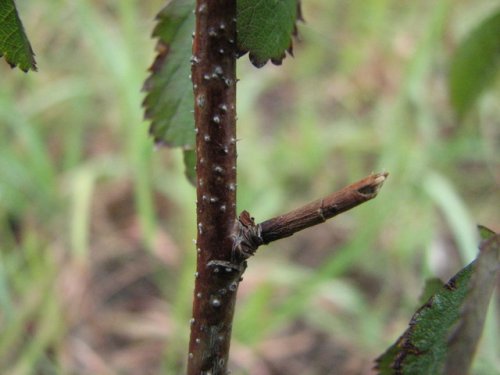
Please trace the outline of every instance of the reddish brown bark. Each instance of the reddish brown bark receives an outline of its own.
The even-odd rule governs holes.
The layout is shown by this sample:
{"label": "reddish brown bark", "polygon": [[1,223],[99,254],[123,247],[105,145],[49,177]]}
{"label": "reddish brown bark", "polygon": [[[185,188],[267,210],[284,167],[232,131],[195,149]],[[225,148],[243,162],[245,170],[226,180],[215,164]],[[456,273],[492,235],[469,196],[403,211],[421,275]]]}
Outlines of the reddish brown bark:
{"label": "reddish brown bark", "polygon": [[197,265],[187,374],[192,375],[209,374],[213,375],[226,374],[229,346],[236,291],[243,270],[222,266],[231,260],[233,242],[231,236],[236,216],[235,210],[236,188],[236,146],[235,123],[236,87],[236,0],[198,0],[196,4],[196,28],[193,45],[192,68],[192,77],[195,100],[195,110],[197,167]]}
{"label": "reddish brown bark", "polygon": [[352,208],[376,197],[389,173],[378,173],[369,176],[325,197],[282,215],[267,220],[259,224],[255,224],[254,220],[246,210],[241,213],[233,237],[235,241],[233,259],[245,259],[253,255],[259,246],[290,236],[299,231],[324,222],[329,219]]}
{"label": "reddish brown bark", "polygon": [[340,190],[322,199],[313,202],[283,215],[267,220],[260,224],[261,228],[261,237],[264,244],[283,238],[290,236],[299,231],[321,223],[331,218],[356,206],[376,197],[378,192],[389,173],[380,173],[371,175]]}

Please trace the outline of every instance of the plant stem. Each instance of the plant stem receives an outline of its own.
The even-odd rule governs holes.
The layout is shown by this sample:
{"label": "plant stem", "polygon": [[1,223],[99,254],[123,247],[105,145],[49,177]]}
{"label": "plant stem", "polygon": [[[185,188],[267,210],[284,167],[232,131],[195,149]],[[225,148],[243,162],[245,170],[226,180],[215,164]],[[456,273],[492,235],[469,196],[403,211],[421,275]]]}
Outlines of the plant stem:
{"label": "plant stem", "polygon": [[257,224],[247,211],[241,212],[233,237],[235,241],[233,259],[238,262],[253,255],[259,246],[290,236],[299,231],[315,225],[320,224],[333,217],[367,201],[375,198],[387,177],[389,173],[377,173],[366,177],[322,199],[317,200],[297,209]]}
{"label": "plant stem", "polygon": [[288,237],[301,230],[321,223],[331,218],[356,206],[376,197],[378,192],[389,173],[380,173],[371,175],[340,190],[331,194],[324,198],[313,202],[283,215],[267,220],[260,224],[261,228],[261,236],[264,244],[283,238]]}
{"label": "plant stem", "polygon": [[197,167],[197,265],[187,375],[211,375],[226,374],[232,322],[237,289],[244,267],[238,269],[219,266],[231,261],[233,244],[232,233],[236,217],[235,207],[236,191],[236,136],[235,132],[236,112],[236,0],[196,0],[196,27],[193,45],[192,76],[195,100],[195,112]]}

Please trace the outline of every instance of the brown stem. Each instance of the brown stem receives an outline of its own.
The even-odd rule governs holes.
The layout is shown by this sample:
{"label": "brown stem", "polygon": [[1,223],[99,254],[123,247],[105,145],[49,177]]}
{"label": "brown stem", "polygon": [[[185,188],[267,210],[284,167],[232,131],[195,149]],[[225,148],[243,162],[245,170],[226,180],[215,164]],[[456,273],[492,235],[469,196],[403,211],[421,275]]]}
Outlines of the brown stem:
{"label": "brown stem", "polygon": [[245,259],[254,254],[259,246],[290,236],[301,230],[321,223],[339,214],[376,197],[389,173],[377,173],[369,176],[321,199],[287,213],[265,221],[259,224],[255,224],[253,219],[247,211],[243,211],[240,216],[233,236],[235,240],[235,253],[232,259]]}
{"label": "brown stem", "polygon": [[226,374],[230,338],[236,291],[244,266],[237,268],[225,267],[231,260],[233,249],[232,233],[236,215],[235,209],[236,187],[236,144],[235,123],[236,85],[236,50],[235,46],[236,34],[236,0],[196,0],[196,27],[193,45],[192,68],[192,77],[195,100],[195,110],[197,167],[197,263],[187,375],[213,374]]}
{"label": "brown stem", "polygon": [[261,237],[264,244],[283,238],[288,237],[301,230],[316,225],[371,199],[375,198],[378,192],[389,173],[380,173],[371,175],[340,190],[331,194],[324,198],[313,202],[283,215],[267,220],[260,224],[261,228]]}

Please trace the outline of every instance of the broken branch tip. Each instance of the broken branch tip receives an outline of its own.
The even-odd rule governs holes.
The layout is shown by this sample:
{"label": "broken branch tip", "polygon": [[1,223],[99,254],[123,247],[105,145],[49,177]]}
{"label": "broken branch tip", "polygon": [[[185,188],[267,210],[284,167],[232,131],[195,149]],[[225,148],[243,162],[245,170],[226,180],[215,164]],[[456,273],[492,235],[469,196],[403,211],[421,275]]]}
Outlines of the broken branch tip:
{"label": "broken branch tip", "polygon": [[378,185],[384,184],[383,183],[387,178],[389,174],[390,173],[384,172],[382,173],[378,173],[374,175],[374,183]]}
{"label": "broken branch tip", "polygon": [[361,181],[362,185],[357,190],[357,192],[365,196],[369,199],[374,198],[378,193],[378,192],[382,186],[388,175],[387,171],[382,173],[373,174]]}

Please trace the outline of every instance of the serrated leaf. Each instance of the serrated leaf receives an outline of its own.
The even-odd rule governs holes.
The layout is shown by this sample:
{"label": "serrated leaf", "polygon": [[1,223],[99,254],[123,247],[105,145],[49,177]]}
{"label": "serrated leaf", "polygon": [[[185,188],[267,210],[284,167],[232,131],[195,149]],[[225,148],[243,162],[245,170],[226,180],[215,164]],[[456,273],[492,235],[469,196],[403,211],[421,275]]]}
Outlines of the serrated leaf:
{"label": "serrated leaf", "polygon": [[[497,234],[482,243],[480,247],[481,251],[477,259],[456,274],[448,283],[443,286],[413,315],[408,328],[400,338],[383,354],[376,360],[378,373],[382,375],[397,374],[466,374],[470,365],[483,325],[487,307],[500,266],[500,239]],[[456,366],[459,360],[460,366]]]}
{"label": "serrated leaf", "polygon": [[399,374],[440,374],[445,358],[448,333],[459,317],[460,306],[465,298],[469,281],[472,274],[473,264],[470,264],[458,273],[423,305],[417,311],[413,316],[405,333],[381,356],[376,361],[378,370],[380,375]]}
{"label": "serrated leaf", "polygon": [[25,72],[29,70],[37,70],[33,51],[29,41],[26,35],[13,0],[0,0],[0,57],[4,56],[7,62],[12,67],[19,66],[19,68]]}
{"label": "serrated leaf", "polygon": [[483,92],[493,81],[500,68],[500,8],[489,17],[467,35],[463,42],[461,42],[454,55],[451,62],[449,85],[450,98],[453,106],[459,117],[463,117],[471,108],[478,98]]}
{"label": "serrated leaf", "polygon": [[500,269],[500,235],[496,234],[485,227],[481,227],[489,231],[487,236],[483,240],[480,246],[480,252],[474,272],[470,283],[469,292],[462,307],[460,319],[450,336],[448,343],[448,348],[446,361],[443,373],[447,374],[462,375],[467,375],[471,366],[472,360],[482,333],[488,307]]}
{"label": "serrated leaf", "polygon": [[249,58],[253,65],[259,68],[263,66],[270,60],[277,65],[281,64],[286,55],[286,51],[292,54],[292,36],[296,34],[297,30],[296,25],[297,20],[301,20],[300,0],[237,0],[237,44],[241,56],[249,51]]}
{"label": "serrated leaf", "polygon": [[[153,33],[153,37],[158,37],[157,50],[158,54],[150,69],[151,73],[144,85],[144,89],[147,93],[143,103],[146,118],[151,120],[150,133],[157,144],[184,147],[184,159],[186,170],[186,176],[191,183],[195,184],[196,174],[194,170],[195,160],[195,154],[193,150],[195,141],[193,109],[194,98],[190,77],[191,37],[194,26],[194,0],[172,0],[157,16],[158,23]],[[259,41],[256,45],[250,45],[250,57],[254,65],[262,66],[270,58],[275,64],[279,64],[285,55],[285,50],[291,51],[291,36],[296,34],[295,20],[301,19],[299,0],[279,0],[269,2],[265,1],[256,5],[260,13],[254,20],[266,23],[268,27],[273,28],[276,32],[273,37]],[[239,0],[237,4],[239,10],[243,9],[243,22],[255,22],[245,11],[255,5],[245,0]],[[274,14],[272,18],[266,17],[273,14],[262,13],[263,6],[267,9],[279,11],[288,10],[285,14]],[[240,54],[248,52],[245,47],[239,44]],[[238,18],[239,31],[244,35],[246,31],[241,26]],[[248,42],[255,42],[251,37]],[[261,46],[260,42],[268,44]]]}
{"label": "serrated leaf", "polygon": [[431,298],[438,290],[442,288],[443,284],[444,284],[443,281],[438,278],[430,278],[426,280],[423,290],[419,298],[419,304],[423,304]]}
{"label": "serrated leaf", "polygon": [[189,77],[190,73],[191,40],[194,27],[194,17],[193,12],[194,2],[190,0],[172,0],[157,16],[158,23],[152,35],[159,38],[157,46],[158,55],[150,69],[151,74],[143,85],[147,95],[143,103],[146,118],[151,120],[150,133],[157,143],[172,146],[178,146],[188,149],[194,148],[195,136],[194,130],[193,103],[194,99],[191,81]]}

